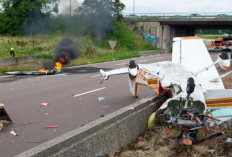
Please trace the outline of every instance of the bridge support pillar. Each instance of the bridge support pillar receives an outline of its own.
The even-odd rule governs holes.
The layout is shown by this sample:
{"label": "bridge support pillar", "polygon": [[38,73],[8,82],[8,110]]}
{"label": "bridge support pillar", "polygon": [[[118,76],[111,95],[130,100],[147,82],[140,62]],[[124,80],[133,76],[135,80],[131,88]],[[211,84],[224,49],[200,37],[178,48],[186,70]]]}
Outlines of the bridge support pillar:
{"label": "bridge support pillar", "polygon": [[171,27],[168,25],[163,25],[162,28],[162,35],[163,33],[162,38],[162,46],[161,44],[162,53],[171,53],[171,45],[172,41],[171,36]]}
{"label": "bridge support pillar", "polygon": [[162,43],[161,48],[163,53],[170,53],[172,52],[172,48],[173,38],[176,37],[193,36],[195,35],[195,30],[187,27],[179,26],[167,25],[163,25],[162,28]]}

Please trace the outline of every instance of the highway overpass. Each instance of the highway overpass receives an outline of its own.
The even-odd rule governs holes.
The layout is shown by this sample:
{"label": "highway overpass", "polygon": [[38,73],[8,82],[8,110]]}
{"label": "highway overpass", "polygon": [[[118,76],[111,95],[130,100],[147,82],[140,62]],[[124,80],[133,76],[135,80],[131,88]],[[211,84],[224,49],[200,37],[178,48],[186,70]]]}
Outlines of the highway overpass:
{"label": "highway overpass", "polygon": [[170,53],[172,49],[172,41],[173,37],[186,36],[194,36],[197,29],[232,29],[232,13],[158,13],[156,14],[124,14],[124,23],[129,27],[138,31],[141,33],[149,34],[155,37],[155,44],[163,50],[163,53]]}

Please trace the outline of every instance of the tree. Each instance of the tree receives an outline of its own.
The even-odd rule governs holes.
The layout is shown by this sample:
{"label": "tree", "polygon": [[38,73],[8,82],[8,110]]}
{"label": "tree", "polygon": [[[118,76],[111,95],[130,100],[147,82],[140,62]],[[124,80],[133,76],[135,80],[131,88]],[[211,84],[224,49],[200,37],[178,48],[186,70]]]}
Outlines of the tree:
{"label": "tree", "polygon": [[[60,0],[0,0],[0,4],[2,5],[3,9],[1,22],[1,26],[0,33],[4,33],[2,34],[8,33],[12,35],[21,35],[25,33],[26,32],[32,34],[33,34],[33,31],[38,29],[41,28],[41,27],[33,23],[36,23],[40,21],[44,21],[46,19],[50,18],[50,16],[59,1]],[[45,28],[47,28],[46,25],[45,23]]]}
{"label": "tree", "polygon": [[98,42],[100,42],[103,38],[105,35],[106,30],[108,29],[113,19],[112,18],[112,1],[110,0],[85,0],[82,5],[82,6],[77,9],[80,16],[84,18],[87,18],[90,24],[90,27],[94,30],[97,43]]}
{"label": "tree", "polygon": [[114,17],[115,17],[117,21],[122,22],[123,19],[122,10],[125,9],[125,5],[124,4],[119,1],[121,0],[115,0],[113,7]]}
{"label": "tree", "polygon": [[106,31],[110,29],[112,25],[114,17],[120,21],[121,21],[122,17],[121,12],[123,8],[124,10],[125,5],[121,3],[120,4],[120,0],[116,0],[115,2],[112,2],[112,0],[85,0],[82,5],[81,7],[78,7],[77,12],[78,12],[80,17],[87,18],[90,24],[89,28],[90,27],[94,30],[97,43],[98,42],[99,42],[105,37]]}

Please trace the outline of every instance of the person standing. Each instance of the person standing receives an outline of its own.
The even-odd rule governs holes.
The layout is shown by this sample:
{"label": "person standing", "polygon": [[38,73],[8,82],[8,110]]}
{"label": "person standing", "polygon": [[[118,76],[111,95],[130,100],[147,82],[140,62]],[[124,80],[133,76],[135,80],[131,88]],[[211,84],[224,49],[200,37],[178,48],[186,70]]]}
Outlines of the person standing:
{"label": "person standing", "polygon": [[11,57],[15,57],[14,48],[11,48],[11,49],[10,53]]}

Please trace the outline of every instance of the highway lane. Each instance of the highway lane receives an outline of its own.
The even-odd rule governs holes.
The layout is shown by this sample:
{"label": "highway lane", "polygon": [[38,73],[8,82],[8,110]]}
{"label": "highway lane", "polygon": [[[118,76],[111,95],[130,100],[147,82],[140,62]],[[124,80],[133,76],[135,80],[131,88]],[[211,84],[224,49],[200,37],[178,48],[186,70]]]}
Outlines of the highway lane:
{"label": "highway lane", "polygon": [[[0,145],[1,149],[0,156],[8,157],[13,156],[38,145],[44,142],[77,128],[101,117],[133,103],[146,97],[154,95],[154,91],[148,89],[147,87],[139,86],[137,99],[132,97],[129,92],[128,80],[127,75],[114,76],[109,78],[109,80],[100,85],[100,72],[77,73],[78,66],[65,69],[68,73],[62,75],[50,76],[22,76],[0,77],[0,102],[5,104],[5,108],[14,122],[14,124],[4,123],[4,127],[0,134]],[[160,55],[134,58],[137,64],[143,64],[164,61],[171,61],[171,54]],[[115,61],[95,64],[93,65],[87,65],[88,67],[95,66],[99,68],[105,68],[112,69],[125,67],[125,63],[129,63],[130,59]],[[45,126],[55,126],[59,126],[60,127],[51,129],[46,129]],[[219,52],[211,53],[212,58],[216,58]],[[9,133],[13,129],[18,135],[17,137]],[[97,97],[106,97],[104,101],[99,101]],[[47,102],[49,106],[41,106],[42,102]]]}

